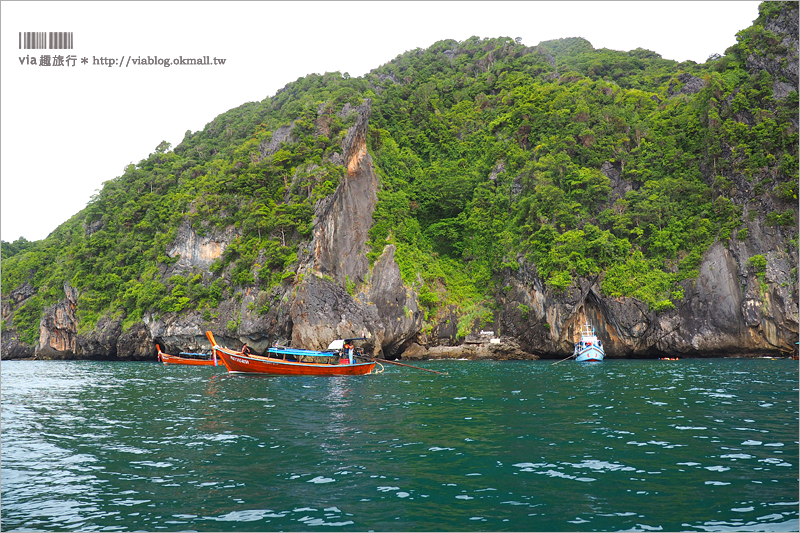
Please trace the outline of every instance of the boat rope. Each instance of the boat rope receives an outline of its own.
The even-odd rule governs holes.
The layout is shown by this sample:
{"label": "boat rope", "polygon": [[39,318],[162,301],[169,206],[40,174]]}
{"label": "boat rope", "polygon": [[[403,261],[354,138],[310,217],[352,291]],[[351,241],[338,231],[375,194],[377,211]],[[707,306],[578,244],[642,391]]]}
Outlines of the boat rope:
{"label": "boat rope", "polygon": [[568,359],[570,359],[575,356],[574,352],[573,354],[566,358],[551,364],[551,366],[555,365]]}
{"label": "boat rope", "polygon": [[408,367],[416,369],[434,373],[442,375],[449,375],[445,372],[440,372],[433,370],[427,369],[420,367],[397,362],[383,359],[377,359],[366,356],[363,357],[377,363],[386,363],[395,365],[400,366]]}

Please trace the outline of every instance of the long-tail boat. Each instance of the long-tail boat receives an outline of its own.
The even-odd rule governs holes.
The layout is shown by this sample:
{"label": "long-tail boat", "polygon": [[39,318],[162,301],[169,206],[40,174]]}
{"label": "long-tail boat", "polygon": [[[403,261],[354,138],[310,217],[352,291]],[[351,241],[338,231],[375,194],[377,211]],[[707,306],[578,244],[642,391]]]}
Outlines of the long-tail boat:
{"label": "long-tail boat", "polygon": [[212,333],[208,330],[206,334],[211,343],[214,357],[221,359],[229,372],[280,375],[318,375],[322,376],[337,375],[362,375],[375,373],[376,362],[358,362],[356,354],[350,357],[335,346],[344,345],[343,340],[334,341],[329,349],[324,351],[306,350],[278,346],[269,348],[268,355],[264,356],[250,353],[245,353],[220,346],[216,342]]}
{"label": "long-tail boat", "polygon": [[161,350],[160,345],[156,344],[158,352],[158,360],[167,365],[179,364],[180,365],[214,365],[215,363],[213,359],[209,354],[191,353],[185,353],[183,352],[178,355],[173,355],[165,353]]}

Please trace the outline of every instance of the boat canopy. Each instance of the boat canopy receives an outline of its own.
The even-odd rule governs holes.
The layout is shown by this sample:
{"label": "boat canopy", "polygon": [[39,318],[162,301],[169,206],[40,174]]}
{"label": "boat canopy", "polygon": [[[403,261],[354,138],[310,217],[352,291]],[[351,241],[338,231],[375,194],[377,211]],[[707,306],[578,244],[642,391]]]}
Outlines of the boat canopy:
{"label": "boat canopy", "polygon": [[331,342],[328,347],[328,350],[342,350],[344,345],[344,340],[342,339],[338,339]]}

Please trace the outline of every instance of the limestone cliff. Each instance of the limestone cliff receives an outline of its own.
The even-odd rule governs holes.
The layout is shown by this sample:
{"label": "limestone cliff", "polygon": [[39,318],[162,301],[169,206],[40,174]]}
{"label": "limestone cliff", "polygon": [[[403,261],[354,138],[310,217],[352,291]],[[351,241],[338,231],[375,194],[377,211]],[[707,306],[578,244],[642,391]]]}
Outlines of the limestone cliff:
{"label": "limestone cliff", "polygon": [[644,303],[632,298],[613,298],[602,295],[598,279],[581,280],[578,287],[559,295],[543,287],[541,280],[528,267],[509,273],[506,282],[513,289],[504,297],[498,325],[502,332],[518,339],[523,350],[542,355],[565,356],[570,354],[581,324],[588,323],[594,325],[609,357],[645,357],[663,354],[689,356],[738,356],[792,353],[798,336],[798,296],[796,283],[788,283],[788,265],[797,263],[797,255],[781,250],[764,251],[769,265],[764,281],[753,275],[737,256],[735,244],[728,248],[717,242],[705,255],[698,278],[683,282],[685,295],[674,310],[660,313],[650,312]]}
{"label": "limestone cliff", "polygon": [[66,298],[50,308],[46,309],[40,327],[40,339],[36,351],[37,357],[46,358],[56,358],[67,357],[76,352],[77,341],[76,336],[77,331],[75,314],[78,295],[76,290],[68,285],[64,285],[64,290]]}
{"label": "limestone cliff", "polygon": [[[143,323],[123,332],[119,321],[101,320],[89,334],[78,334],[75,314],[76,290],[65,286],[66,299],[47,309],[41,323],[40,343],[34,351],[37,358],[88,358],[153,359],[155,341],[168,351],[196,351],[209,348],[203,332],[212,328],[220,342],[236,347],[246,342],[258,352],[277,341],[313,349],[323,349],[333,338],[370,336],[367,348],[378,354],[408,358],[518,358],[561,357],[569,354],[581,323],[593,323],[610,357],[645,357],[659,354],[699,356],[780,354],[792,352],[798,335],[798,286],[789,273],[798,262],[797,251],[785,249],[789,231],[764,225],[762,216],[748,223],[750,239],[716,244],[704,256],[697,278],[683,282],[685,294],[675,310],[658,314],[634,298],[607,298],[600,289],[600,278],[584,279],[566,293],[552,293],[537,275],[535,266],[523,264],[517,271],[507,271],[503,285],[512,289],[497,296],[501,306],[493,326],[503,338],[500,346],[463,342],[455,336],[456,315],[444,313],[429,335],[422,332],[423,322],[415,292],[403,284],[392,247],[388,245],[369,273],[364,250],[365,232],[340,235],[339,227],[369,226],[365,211],[330,208],[346,195],[337,193],[317,213],[315,236],[293,281],[271,292],[247,288],[240,299],[230,298],[220,304],[216,319],[207,320],[197,311],[182,315],[146,316]],[[204,243],[185,227],[170,250],[182,252],[180,263],[187,267],[207,266],[208,260],[200,252]],[[365,180],[367,187],[353,187],[346,181],[339,186],[356,205],[369,206],[377,185],[373,175]],[[34,355],[13,336],[4,336],[3,358],[19,358]],[[763,253],[768,263],[762,279],[747,266],[747,258]],[[335,243],[342,243],[359,261],[333,261]],[[366,155],[354,169],[353,178],[369,176],[371,161]],[[346,289],[349,279],[359,280],[359,291],[351,295]],[[14,296],[21,302],[27,293],[23,285]],[[253,310],[274,303],[265,315]],[[236,317],[236,331],[231,331],[229,317]],[[213,247],[224,248],[223,236]]]}
{"label": "limestone cliff", "polygon": [[[155,342],[168,352],[208,350],[205,330],[213,330],[219,342],[235,347],[247,343],[259,353],[275,342],[322,350],[335,338],[369,336],[366,347],[376,353],[393,355],[422,329],[422,318],[414,291],[404,286],[394,256],[394,246],[388,246],[370,273],[366,244],[377,198],[378,180],[365,142],[372,102],[368,99],[356,109],[346,105],[345,112],[357,115],[343,142],[344,156],[338,159],[347,172],[335,192],[315,205],[313,240],[300,252],[296,277],[269,291],[250,286],[237,295],[224,299],[211,317],[197,311],[177,315],[148,313],[141,323],[123,331],[120,320],[102,318],[91,332],[78,335],[75,311],[77,295],[74,289],[65,286],[67,298],[46,311],[35,356],[43,358],[89,358],[150,359],[155,357]],[[165,279],[175,274],[208,274],[208,269],[237,234],[234,228],[198,235],[188,222],[183,222],[165,254],[178,259],[161,273]],[[265,157],[276,151],[280,142],[290,138],[291,126],[277,131],[271,143],[261,148]],[[33,354],[9,344],[8,356],[25,357]],[[24,285],[17,291],[19,300],[26,294]]]}
{"label": "limestone cliff", "polygon": [[[514,106],[512,94],[501,94],[514,76],[472,98],[463,90],[436,96],[438,81],[411,89],[414,67],[402,74],[382,74],[372,82],[392,80],[396,100],[383,101],[379,85],[358,84],[339,75],[313,76],[292,88],[303,100],[284,90],[268,101],[245,106],[215,120],[204,133],[171,154],[161,150],[108,189],[149,190],[147,206],[94,208],[81,215],[80,237],[62,252],[71,262],[43,294],[37,294],[35,268],[12,277],[15,286],[2,297],[2,358],[156,360],[155,342],[168,352],[208,350],[205,330],[212,330],[220,343],[236,348],[246,343],[260,353],[276,342],[312,349],[324,348],[335,338],[368,336],[367,349],[384,356],[409,358],[528,359],[569,355],[581,324],[593,323],[610,357],[699,356],[784,354],[795,351],[798,335],[797,228],[775,218],[797,216],[797,206],[787,203],[795,187],[775,191],[775,175],[730,164],[722,177],[722,160],[742,162],[744,148],[726,145],[716,159],[698,153],[696,174],[712,196],[722,193],[735,209],[736,232],[723,234],[704,253],[695,277],[682,281],[683,298],[674,300],[675,308],[657,313],[635,298],[606,296],[602,288],[605,273],[576,279],[563,293],[550,289],[534,264],[516,247],[498,263],[490,265],[497,292],[482,294],[493,317],[489,324],[474,323],[468,336],[458,336],[465,306],[448,294],[433,305],[430,295],[446,285],[442,280],[403,282],[409,256],[401,245],[387,244],[371,265],[368,255],[373,218],[386,204],[378,202],[396,181],[405,180],[397,209],[421,227],[419,240],[445,238],[464,229],[475,182],[491,197],[508,186],[510,207],[499,214],[512,220],[540,157],[532,141],[540,117],[509,107],[499,119],[493,107]],[[766,49],[750,46],[737,60],[739,77],[772,79],[763,91],[765,117],[782,102],[795,102],[798,86],[796,5],[782,4],[764,23]],[[644,188],[648,169],[626,170],[626,158],[605,154],[591,163],[596,175],[609,181],[602,208],[613,211],[617,201]],[[159,234],[135,250],[136,261],[149,252],[147,281],[141,268],[125,279],[94,266],[100,255],[124,265],[125,252],[100,244],[142,230]],[[676,71],[664,89],[645,103],[663,107],[670,102],[699,102],[714,75]],[[499,156],[475,154],[436,167],[432,164],[467,143],[470,131],[484,130],[515,149]],[[170,278],[194,279],[205,290],[216,284],[215,298],[197,297],[176,310],[156,304],[171,296]],[[102,280],[116,294],[94,314],[80,307],[87,272]],[[731,94],[714,101],[717,115],[728,110],[743,133],[761,121]],[[301,222],[276,231],[276,207],[297,207],[298,191],[304,189]],[[173,186],[184,206],[160,205],[175,215],[165,224],[146,219]],[[289,257],[276,268],[263,248],[262,233],[280,231],[280,248]],[[257,249],[257,256],[235,280],[232,256]],[[462,254],[459,248],[442,245],[440,252],[464,266],[481,248]],[[262,201],[264,211],[234,220],[223,213],[254,204]],[[446,231],[428,232],[438,210],[448,209]],[[492,69],[491,56],[481,56],[471,71],[452,80]],[[140,305],[136,289],[150,280],[155,297]],[[783,119],[781,135],[797,135],[797,114]],[[327,84],[326,77],[345,84],[320,96],[308,87]],[[458,55],[449,47],[435,68],[444,73]],[[420,129],[404,140],[401,124],[409,115]],[[565,111],[559,120],[589,121],[591,113]],[[624,91],[601,79],[606,97],[619,98]],[[419,190],[430,197],[426,219],[420,218]],[[444,102],[454,96],[465,116],[449,113]],[[546,70],[549,63],[538,64],[544,84],[558,76]],[[464,182],[442,194],[424,187],[446,189],[450,178]],[[109,212],[130,211],[114,228]],[[621,117],[604,117],[622,131],[629,127]],[[497,53],[488,41],[470,54]],[[522,120],[505,134],[501,122],[517,120]],[[599,131],[585,136],[581,150],[593,142]],[[595,212],[581,223],[603,224]],[[447,136],[458,140],[445,149],[439,146]],[[529,172],[511,177],[512,164]],[[88,300],[104,299],[95,286]],[[160,165],[171,157],[176,161],[169,171]],[[482,81],[491,88],[501,72]],[[458,207],[442,205],[460,194]],[[43,262],[56,265],[62,258],[46,256]],[[202,202],[212,190],[216,201]],[[615,150],[627,150],[624,138]],[[715,238],[713,232],[698,253]]]}
{"label": "limestone cliff", "polygon": [[365,247],[377,199],[378,183],[371,157],[367,152],[366,135],[371,107],[371,100],[367,98],[363,104],[353,111],[357,116],[355,124],[349,129],[343,144],[346,175],[334,194],[319,202],[315,209],[314,237],[312,242],[313,256],[313,268],[321,273],[332,276],[337,283],[343,286],[347,283],[362,283],[369,267]]}
{"label": "limestone cliff", "polygon": [[166,256],[171,257],[178,257],[178,261],[171,270],[175,272],[179,272],[198,268],[206,271],[214,261],[220,258],[227,244],[235,234],[234,228],[229,228],[224,232],[215,231],[200,237],[186,220],[178,229],[177,237],[166,250]]}

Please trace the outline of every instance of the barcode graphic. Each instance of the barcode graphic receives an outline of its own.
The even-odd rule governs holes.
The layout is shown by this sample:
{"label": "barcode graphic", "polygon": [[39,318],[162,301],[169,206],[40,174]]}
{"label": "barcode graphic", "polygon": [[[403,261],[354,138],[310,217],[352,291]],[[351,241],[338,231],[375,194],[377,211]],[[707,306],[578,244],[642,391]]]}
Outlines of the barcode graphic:
{"label": "barcode graphic", "polygon": [[73,32],[19,32],[19,48],[22,49],[73,49]]}

